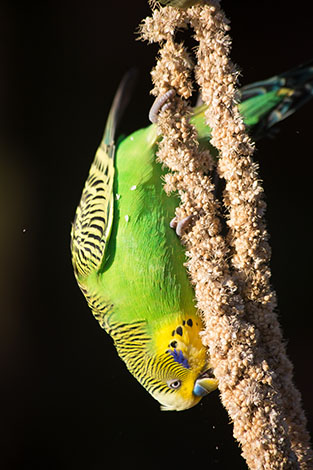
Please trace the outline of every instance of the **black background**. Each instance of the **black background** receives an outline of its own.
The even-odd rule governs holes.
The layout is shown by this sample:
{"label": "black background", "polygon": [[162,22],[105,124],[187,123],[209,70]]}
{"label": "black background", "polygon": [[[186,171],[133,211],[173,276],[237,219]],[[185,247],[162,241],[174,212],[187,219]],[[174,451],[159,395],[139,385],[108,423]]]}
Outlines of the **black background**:
{"label": "black background", "polygon": [[[63,0],[65,1],[26,2],[22,8],[13,1],[1,3],[0,26],[0,206],[1,210],[0,265],[1,315],[0,319],[2,434],[0,439],[5,449],[0,453],[8,469],[99,469],[123,463],[142,465],[161,464],[174,467],[191,459],[195,465],[203,464],[210,468],[246,468],[232,435],[232,426],[216,392],[193,409],[183,412],[160,412],[158,405],[132,377],[117,356],[111,342],[93,318],[74,280],[69,251],[70,226],[89,166],[102,134],[107,113],[116,88],[124,72],[134,64],[139,68],[140,78],[120,130],[127,133],[148,124],[147,115],[151,103],[149,74],[157,48],[137,41],[134,33],[141,19],[150,14],[147,1],[120,2]],[[267,217],[273,251],[272,261],[273,281],[279,300],[279,316],[287,343],[288,353],[295,366],[295,381],[302,394],[310,429],[313,423],[313,409],[311,300],[312,284],[311,178],[313,101],[280,125],[279,136],[258,143],[255,157],[259,162],[268,205]],[[312,14],[306,10],[307,2],[301,1],[291,4],[268,1],[258,2],[225,0],[222,4],[232,23],[233,59],[242,69],[241,83],[246,84],[286,70],[312,57]]]}

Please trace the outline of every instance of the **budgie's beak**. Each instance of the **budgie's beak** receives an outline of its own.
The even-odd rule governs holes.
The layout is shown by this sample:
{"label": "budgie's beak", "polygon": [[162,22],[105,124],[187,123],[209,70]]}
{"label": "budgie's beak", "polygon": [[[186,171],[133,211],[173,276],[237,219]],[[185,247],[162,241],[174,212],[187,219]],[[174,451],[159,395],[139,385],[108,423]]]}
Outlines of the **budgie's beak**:
{"label": "budgie's beak", "polygon": [[215,378],[213,374],[212,369],[210,369],[205,372],[199,376],[195,383],[193,390],[194,395],[202,397],[210,393],[216,389],[218,385],[218,382],[216,378]]}

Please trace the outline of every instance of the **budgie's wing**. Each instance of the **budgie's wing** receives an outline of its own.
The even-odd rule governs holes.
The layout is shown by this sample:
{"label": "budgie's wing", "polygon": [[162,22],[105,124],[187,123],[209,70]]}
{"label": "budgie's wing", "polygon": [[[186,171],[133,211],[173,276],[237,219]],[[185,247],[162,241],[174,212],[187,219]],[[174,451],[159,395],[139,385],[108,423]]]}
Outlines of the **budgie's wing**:
{"label": "budgie's wing", "polygon": [[72,261],[76,277],[82,279],[98,271],[103,262],[106,248],[111,232],[113,220],[113,208],[114,204],[113,197],[114,167],[115,141],[114,141],[116,128],[128,101],[136,72],[132,69],[124,77],[120,84],[111,107],[107,121],[103,138],[91,166],[76,213],[71,233],[71,243]]}

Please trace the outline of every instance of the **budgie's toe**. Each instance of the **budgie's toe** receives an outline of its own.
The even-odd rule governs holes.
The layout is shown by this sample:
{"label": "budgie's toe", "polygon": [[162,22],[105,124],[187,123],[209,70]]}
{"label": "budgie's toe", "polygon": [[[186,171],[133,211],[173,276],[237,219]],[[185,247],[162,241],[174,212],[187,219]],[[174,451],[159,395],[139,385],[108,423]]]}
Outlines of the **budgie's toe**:
{"label": "budgie's toe", "polygon": [[176,234],[180,237],[181,237],[186,229],[189,225],[193,216],[194,215],[190,215],[186,217],[179,221],[178,222],[177,217],[174,217],[170,222],[170,227],[176,230]]}
{"label": "budgie's toe", "polygon": [[157,123],[158,117],[160,111],[164,111],[170,106],[170,102],[167,101],[175,95],[175,91],[174,89],[170,89],[165,93],[157,97],[154,102],[149,112],[149,119],[153,124]]}

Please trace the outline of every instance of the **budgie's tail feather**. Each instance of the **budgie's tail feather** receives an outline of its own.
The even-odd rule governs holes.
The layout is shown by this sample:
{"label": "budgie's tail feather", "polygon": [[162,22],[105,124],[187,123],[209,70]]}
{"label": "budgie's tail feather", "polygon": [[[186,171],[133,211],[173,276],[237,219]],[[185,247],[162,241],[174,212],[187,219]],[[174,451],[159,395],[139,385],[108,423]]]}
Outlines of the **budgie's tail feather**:
{"label": "budgie's tail feather", "polygon": [[[258,103],[258,97],[260,104],[262,96],[273,96],[273,107],[268,106],[268,110],[261,116],[260,115],[256,125],[253,129],[253,136],[255,140],[264,136],[272,126],[286,118],[292,114],[311,99],[313,98],[313,60],[308,62],[279,75],[245,86],[240,89],[242,111],[245,115],[244,109],[254,97],[254,103]],[[266,102],[270,105],[270,99]],[[274,100],[277,100],[276,104]]]}

